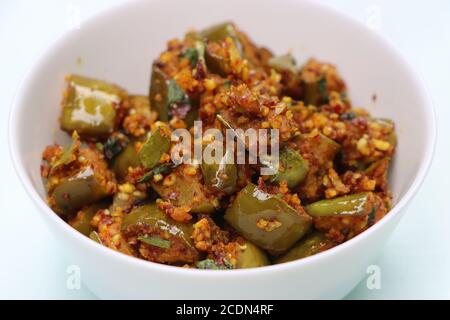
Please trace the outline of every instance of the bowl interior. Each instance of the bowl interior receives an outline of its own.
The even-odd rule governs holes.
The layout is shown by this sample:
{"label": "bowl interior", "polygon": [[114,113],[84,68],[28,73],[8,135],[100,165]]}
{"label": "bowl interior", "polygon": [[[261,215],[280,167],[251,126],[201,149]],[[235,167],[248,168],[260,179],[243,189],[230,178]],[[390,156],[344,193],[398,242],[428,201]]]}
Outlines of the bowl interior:
{"label": "bowl interior", "polygon": [[17,155],[17,166],[41,197],[46,199],[39,172],[41,153],[47,145],[66,138],[59,130],[58,121],[64,76],[69,73],[76,73],[115,82],[133,93],[147,94],[149,85],[151,63],[165,47],[167,40],[182,36],[187,29],[194,28],[198,29],[226,20],[233,20],[257,43],[268,47],[277,53],[281,54],[291,50],[300,65],[311,57],[336,64],[347,84],[354,105],[366,108],[376,116],[393,119],[397,125],[398,147],[390,177],[395,202],[402,198],[413,183],[431,148],[434,127],[429,101],[418,79],[393,49],[375,34],[342,15],[308,2],[276,1],[263,0],[253,1],[210,1],[204,0],[192,1],[175,0],[171,1],[136,1],[108,11],[82,24],[80,29],[67,34],[48,50],[29,73],[18,94],[11,124],[14,151]]}

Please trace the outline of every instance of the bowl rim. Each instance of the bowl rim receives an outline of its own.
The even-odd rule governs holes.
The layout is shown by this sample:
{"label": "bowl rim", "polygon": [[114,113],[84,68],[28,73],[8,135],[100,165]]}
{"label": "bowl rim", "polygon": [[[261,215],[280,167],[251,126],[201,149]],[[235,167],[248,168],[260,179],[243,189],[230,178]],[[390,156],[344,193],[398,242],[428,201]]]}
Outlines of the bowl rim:
{"label": "bowl rim", "polygon": [[[80,245],[89,246],[100,255],[107,255],[117,263],[129,264],[131,266],[157,272],[176,273],[180,276],[199,277],[215,277],[220,276],[230,278],[264,275],[274,272],[285,272],[339,255],[350,249],[355,243],[360,242],[380,229],[401,213],[402,209],[410,202],[421,186],[430,168],[435,151],[437,136],[436,114],[432,99],[426,84],[422,78],[389,39],[372,30],[349,14],[341,11],[327,4],[310,0],[304,0],[300,3],[313,7],[317,10],[325,10],[330,14],[339,16],[359,29],[363,29],[379,43],[383,44],[386,51],[404,65],[404,67],[420,90],[419,94],[426,103],[424,108],[428,123],[426,151],[422,154],[422,158],[414,179],[405,193],[385,217],[368,229],[349,240],[337,246],[313,256],[280,264],[256,268],[229,270],[203,270],[184,268],[152,262],[126,255],[97,243],[75,230],[68,224],[52,211],[33,186],[30,178],[26,173],[25,167],[17,146],[17,137],[20,119],[19,115],[23,105],[22,101],[26,95],[24,89],[32,75],[47,55],[55,50],[68,38],[74,33],[69,30],[63,33],[52,42],[34,61],[23,77],[16,91],[10,110],[8,125],[8,137],[9,151],[13,166],[18,177],[27,193],[43,215],[54,224]],[[115,4],[92,15],[83,21],[83,25],[98,19],[106,18],[109,14],[134,4],[144,2],[141,0],[132,1]],[[285,2],[293,3],[293,0],[285,0]],[[158,1],[152,0],[153,4]]]}

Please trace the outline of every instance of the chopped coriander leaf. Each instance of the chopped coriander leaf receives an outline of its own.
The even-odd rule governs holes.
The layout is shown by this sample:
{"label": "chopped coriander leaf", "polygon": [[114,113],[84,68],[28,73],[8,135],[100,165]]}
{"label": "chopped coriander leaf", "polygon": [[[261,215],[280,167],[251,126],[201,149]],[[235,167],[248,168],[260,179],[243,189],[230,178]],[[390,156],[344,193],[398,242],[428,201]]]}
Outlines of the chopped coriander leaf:
{"label": "chopped coriander leaf", "polygon": [[154,168],[152,171],[154,175],[158,174],[162,174],[164,175],[170,172],[174,167],[174,165],[172,164],[163,164]]}
{"label": "chopped coriander leaf", "polygon": [[318,84],[318,88],[320,96],[323,102],[323,103],[327,103],[329,99],[328,95],[327,82],[325,78],[323,78],[319,80]]}
{"label": "chopped coriander leaf", "polygon": [[136,182],[140,183],[143,183],[147,181],[154,175],[152,171],[150,171],[146,173]]}
{"label": "chopped coriander leaf", "polygon": [[353,112],[347,112],[340,115],[340,117],[341,120],[351,120],[355,118],[356,116],[357,115]]}
{"label": "chopped coriander leaf", "polygon": [[189,61],[192,68],[196,66],[199,56],[198,52],[196,48],[187,48],[183,54],[183,57],[187,58]]}
{"label": "chopped coriander leaf", "polygon": [[121,153],[128,143],[125,139],[120,139],[116,136],[112,136],[107,139],[107,140],[103,146],[103,149],[105,157],[109,160],[111,160],[120,153]]}
{"label": "chopped coriander leaf", "polygon": [[181,87],[179,86],[175,80],[171,79],[168,84],[169,84],[168,91],[168,105],[171,106],[175,104],[189,103],[189,99],[188,97]]}
{"label": "chopped coriander leaf", "polygon": [[170,172],[175,166],[175,165],[171,163],[169,164],[163,164],[159,165],[148,172],[141,177],[138,181],[138,183],[142,183],[147,181],[152,177],[157,174],[161,174],[164,175]]}
{"label": "chopped coriander leaf", "polygon": [[199,261],[196,263],[196,267],[199,269],[221,270],[233,269],[232,265],[227,261],[224,261],[223,265],[217,262],[212,259],[206,259],[204,260]]}
{"label": "chopped coriander leaf", "polygon": [[167,104],[169,109],[169,115],[172,117],[177,117],[183,119],[185,119],[192,108],[190,99],[188,95],[184,91],[177,83],[174,79],[170,79],[168,83]]}

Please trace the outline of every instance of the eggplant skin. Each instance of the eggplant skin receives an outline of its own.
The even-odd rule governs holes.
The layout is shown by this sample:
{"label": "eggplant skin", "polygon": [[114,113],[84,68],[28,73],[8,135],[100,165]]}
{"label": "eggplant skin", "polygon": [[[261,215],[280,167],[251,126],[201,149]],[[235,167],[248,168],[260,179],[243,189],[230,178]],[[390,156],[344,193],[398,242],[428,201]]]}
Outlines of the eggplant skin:
{"label": "eggplant skin", "polygon": [[255,185],[250,183],[245,188],[240,191],[231,205],[227,210],[224,217],[227,222],[245,238],[274,255],[278,255],[286,251],[308,231],[311,226],[312,220],[308,215],[303,212],[299,212],[280,199],[261,190]]}
{"label": "eggplant skin", "polygon": [[[194,247],[191,238],[193,228],[191,223],[179,223],[167,217],[165,213],[154,204],[148,204],[133,209],[124,219],[122,223],[122,232],[129,245],[134,248],[137,255],[144,259],[155,262],[172,264],[183,263],[192,263],[198,259],[198,253]],[[150,237],[157,239],[167,245],[163,247],[156,245],[149,244],[142,240]]]}

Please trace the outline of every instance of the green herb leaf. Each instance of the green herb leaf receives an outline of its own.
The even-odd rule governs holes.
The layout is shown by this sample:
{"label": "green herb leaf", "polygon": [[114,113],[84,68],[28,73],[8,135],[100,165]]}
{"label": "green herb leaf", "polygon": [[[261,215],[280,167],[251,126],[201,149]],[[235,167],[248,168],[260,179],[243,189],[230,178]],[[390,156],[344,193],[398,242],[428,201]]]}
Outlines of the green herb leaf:
{"label": "green herb leaf", "polygon": [[189,99],[186,94],[183,90],[177,83],[174,79],[170,79],[168,85],[168,105],[170,106],[174,104],[187,103],[189,102]]}
{"label": "green herb leaf", "polygon": [[154,168],[142,176],[138,181],[138,183],[142,183],[147,181],[152,177],[157,174],[167,175],[165,174],[167,174],[177,166],[177,165],[171,163],[169,164],[162,164]]}
{"label": "green herb leaf", "polygon": [[233,266],[227,261],[225,259],[223,264],[221,264],[217,262],[212,259],[206,259],[204,260],[199,261],[196,263],[196,267],[199,269],[219,270],[224,270],[233,269]]}
{"label": "green herb leaf", "polygon": [[324,78],[323,78],[319,80],[318,85],[319,94],[321,98],[321,102],[326,103],[328,103],[329,99],[329,97],[327,85],[327,80]]}
{"label": "green herb leaf", "polygon": [[188,48],[184,51],[183,56],[183,57],[188,59],[192,68],[193,68],[196,66],[199,56],[199,54],[196,48]]}
{"label": "green herb leaf", "polygon": [[189,97],[185,92],[177,83],[173,78],[168,81],[167,100],[167,105],[169,113],[169,117],[177,117],[183,119],[185,119],[189,112],[192,108],[191,101]]}
{"label": "green herb leaf", "polygon": [[151,135],[143,145],[138,155],[140,161],[143,166],[149,169],[151,169],[158,165],[161,157],[164,153],[168,152],[170,148],[170,138],[165,136],[161,132],[161,130],[158,130],[151,134]]}
{"label": "green herb leaf", "polygon": [[138,180],[136,181],[139,183],[143,183],[149,180],[154,175],[152,171],[150,171],[146,173]]}
{"label": "green herb leaf", "polygon": [[154,236],[144,237],[146,236],[141,236],[137,239],[147,244],[161,248],[165,249],[169,249],[171,245],[171,242],[168,240],[163,239],[159,237]]}
{"label": "green herb leaf", "polygon": [[355,118],[356,118],[356,114],[353,112],[347,112],[340,115],[340,117],[341,120],[351,120]]}
{"label": "green herb leaf", "polygon": [[164,175],[170,172],[175,166],[176,165],[170,164],[163,164],[158,166],[153,169],[152,168],[153,175],[160,174]]}
{"label": "green herb leaf", "polygon": [[123,151],[126,146],[127,146],[128,142],[127,140],[118,138],[117,136],[111,136],[113,137],[109,137],[103,146],[103,150],[105,157],[109,160],[111,160],[116,156]]}

